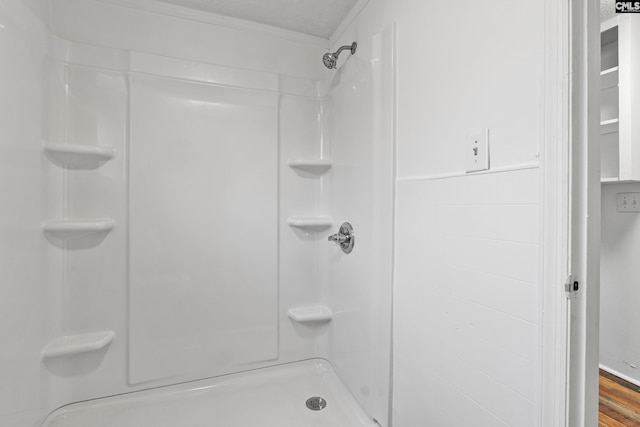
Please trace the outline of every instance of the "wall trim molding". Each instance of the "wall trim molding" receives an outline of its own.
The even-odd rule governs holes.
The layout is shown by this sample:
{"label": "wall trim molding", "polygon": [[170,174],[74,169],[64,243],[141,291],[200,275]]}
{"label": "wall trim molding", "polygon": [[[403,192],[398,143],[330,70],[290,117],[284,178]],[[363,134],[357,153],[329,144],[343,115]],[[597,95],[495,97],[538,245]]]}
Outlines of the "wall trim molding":
{"label": "wall trim molding", "polygon": [[540,168],[540,162],[536,161],[535,162],[531,162],[512,165],[494,168],[486,171],[475,172],[473,173],[457,172],[446,174],[440,174],[420,176],[415,176],[401,177],[397,178],[397,182],[414,181],[429,181],[465,177],[474,177],[484,175],[494,174]]}

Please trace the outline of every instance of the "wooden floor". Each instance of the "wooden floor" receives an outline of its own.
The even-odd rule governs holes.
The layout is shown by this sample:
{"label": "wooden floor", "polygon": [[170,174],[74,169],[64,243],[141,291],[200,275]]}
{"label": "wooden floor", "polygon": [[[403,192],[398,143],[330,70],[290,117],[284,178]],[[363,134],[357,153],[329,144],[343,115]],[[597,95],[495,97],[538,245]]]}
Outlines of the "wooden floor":
{"label": "wooden floor", "polygon": [[600,376],[599,419],[599,427],[624,427],[635,426],[640,427],[640,388],[634,385],[601,370]]}

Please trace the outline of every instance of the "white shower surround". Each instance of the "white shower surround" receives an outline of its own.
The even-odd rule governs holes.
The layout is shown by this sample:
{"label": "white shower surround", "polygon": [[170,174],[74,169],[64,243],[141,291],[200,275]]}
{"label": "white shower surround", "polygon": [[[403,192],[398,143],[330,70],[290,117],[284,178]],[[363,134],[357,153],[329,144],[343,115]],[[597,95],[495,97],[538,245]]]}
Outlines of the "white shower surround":
{"label": "white shower surround", "polygon": [[[80,239],[42,240],[42,262],[49,273],[42,279],[48,295],[38,320],[47,326],[40,329],[39,347],[55,342],[65,345],[72,337],[82,355],[46,357],[41,380],[29,382],[18,402],[8,399],[0,414],[3,423],[19,425],[67,403],[317,357],[330,359],[349,388],[371,415],[383,421],[389,417],[390,341],[390,329],[391,255],[377,255],[387,261],[380,276],[370,277],[331,268],[338,263],[348,266],[350,261],[372,265],[373,250],[391,251],[391,242],[367,245],[368,238],[391,239],[392,155],[385,157],[387,188],[379,209],[385,216],[371,222],[372,204],[356,194],[341,192],[342,185],[332,177],[345,169],[354,178],[370,183],[371,171],[348,155],[332,158],[329,110],[323,96],[330,91],[349,91],[352,87],[335,88],[366,71],[361,90],[373,90],[369,59],[351,59],[351,74],[333,82],[334,73],[322,68],[321,56],[325,50],[314,41],[290,40],[116,6],[104,2],[67,0],[52,7],[51,35],[35,21],[49,47],[40,51],[51,56],[39,70],[45,76],[44,97],[46,114],[42,139],[51,144],[68,143],[74,153],[90,145],[98,154],[108,148],[113,157],[72,170],[44,158],[42,168],[50,176],[48,188],[40,190],[47,196],[41,219],[70,218],[69,227],[86,229],[109,219],[111,226]],[[278,248],[278,288],[271,288],[272,314],[276,327],[268,352],[257,358],[258,340],[248,339],[243,350],[251,359],[206,365],[207,346],[196,364],[179,351],[166,361],[141,353],[140,336],[131,329],[133,320],[143,325],[163,316],[154,303],[143,305],[153,294],[130,295],[129,276],[139,262],[129,258],[128,240],[132,225],[127,194],[139,201],[142,193],[129,185],[133,168],[140,167],[141,152],[134,157],[127,136],[140,128],[130,112],[148,113],[162,120],[160,103],[139,104],[134,93],[143,81],[157,82],[156,87],[187,88],[187,92],[200,86],[205,93],[225,90],[275,99],[277,138],[272,165],[278,178],[277,222],[270,225],[277,235],[262,240]],[[343,206],[364,240],[349,259],[325,238],[331,231],[289,227],[287,218],[333,216],[329,190],[345,200]],[[334,310],[331,323],[297,324],[286,315],[290,308],[310,307],[321,304]],[[376,117],[392,120],[392,103],[380,98],[363,112],[344,110],[354,121],[353,133]],[[328,158],[334,166],[320,175],[290,168],[289,161],[312,161]],[[391,49],[392,32],[387,32],[383,43],[379,37],[363,42],[365,55]],[[186,311],[173,313],[176,329],[207,320]],[[158,149],[153,153],[169,163],[185,152]],[[393,148],[390,124],[380,143],[392,154]],[[12,410],[23,405],[32,413],[10,416]],[[237,164],[254,173],[249,156]],[[363,152],[374,148],[368,138],[360,141]],[[222,240],[233,238],[233,229],[220,230]],[[41,361],[23,360],[24,370],[39,365]],[[220,144],[232,143],[228,135],[215,135]],[[337,208],[332,226],[343,220],[343,212]],[[110,336],[109,342],[94,337],[97,330]],[[185,98],[185,108],[198,108],[198,103]],[[259,222],[259,208],[246,206],[255,218]],[[139,37],[141,30],[154,32],[158,37]],[[133,366],[130,350],[143,356]],[[201,39],[226,40],[227,44],[204,43]],[[331,294],[331,286],[340,286],[346,293]],[[23,381],[18,375],[7,373],[12,382]],[[190,286],[198,287],[211,285],[193,281]],[[17,12],[30,16],[16,3]],[[38,401],[44,402],[39,410],[32,405]],[[58,353],[75,352],[70,346]],[[137,225],[145,217],[136,213]],[[192,138],[198,131],[186,130]]]}

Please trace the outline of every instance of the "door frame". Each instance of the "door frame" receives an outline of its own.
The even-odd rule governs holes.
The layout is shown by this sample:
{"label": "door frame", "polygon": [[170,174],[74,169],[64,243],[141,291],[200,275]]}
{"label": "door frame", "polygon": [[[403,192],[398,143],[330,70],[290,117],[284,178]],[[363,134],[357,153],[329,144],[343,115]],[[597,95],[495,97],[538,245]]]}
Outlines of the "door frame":
{"label": "door frame", "polygon": [[[599,97],[600,41],[599,0],[571,0],[563,1],[545,0],[545,115],[542,172],[542,263],[540,308],[541,316],[541,369],[540,390],[541,404],[539,426],[596,427],[598,407],[600,218]],[[579,291],[567,294],[564,285],[571,276],[570,283],[579,282]]]}
{"label": "door frame", "polygon": [[600,151],[599,147],[600,115],[600,0],[571,0],[571,7],[571,100],[571,125],[569,169],[570,182],[569,213],[569,274],[575,275],[581,283],[579,292],[569,300],[569,320],[568,419],[568,426],[596,427],[598,423],[599,374],[600,241],[601,217]]}

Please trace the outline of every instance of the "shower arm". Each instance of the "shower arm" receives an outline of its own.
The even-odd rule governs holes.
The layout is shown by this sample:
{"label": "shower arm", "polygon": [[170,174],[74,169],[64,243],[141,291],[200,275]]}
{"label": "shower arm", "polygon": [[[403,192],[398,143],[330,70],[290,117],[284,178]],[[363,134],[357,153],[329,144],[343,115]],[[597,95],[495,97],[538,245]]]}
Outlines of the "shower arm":
{"label": "shower arm", "polygon": [[348,49],[350,50],[352,54],[354,54],[357,46],[357,43],[354,42],[353,44],[349,45],[345,45],[340,47],[337,51],[332,54],[336,56],[336,57],[344,50]]}
{"label": "shower arm", "polygon": [[351,50],[352,48],[352,46],[350,45],[344,45],[346,46],[341,46],[337,51],[333,53],[336,56],[338,56],[342,51],[347,49]]}

